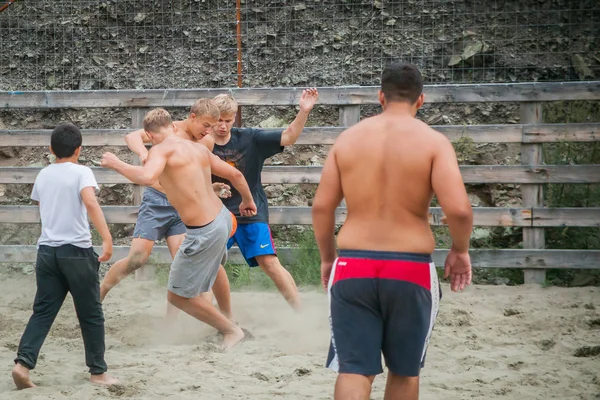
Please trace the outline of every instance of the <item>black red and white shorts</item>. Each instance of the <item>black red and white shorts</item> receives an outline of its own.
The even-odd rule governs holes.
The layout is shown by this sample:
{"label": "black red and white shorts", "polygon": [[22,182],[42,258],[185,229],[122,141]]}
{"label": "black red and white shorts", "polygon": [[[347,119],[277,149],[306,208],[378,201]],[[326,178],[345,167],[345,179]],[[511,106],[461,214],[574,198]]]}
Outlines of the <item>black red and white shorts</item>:
{"label": "black red and white shorts", "polygon": [[417,376],[424,364],[427,349],[437,315],[439,303],[442,294],[435,267],[429,254],[406,253],[354,250],[341,250],[334,264],[329,283],[330,321],[332,332],[327,367],[337,372],[369,376],[383,373],[381,353],[389,370],[398,376]]}

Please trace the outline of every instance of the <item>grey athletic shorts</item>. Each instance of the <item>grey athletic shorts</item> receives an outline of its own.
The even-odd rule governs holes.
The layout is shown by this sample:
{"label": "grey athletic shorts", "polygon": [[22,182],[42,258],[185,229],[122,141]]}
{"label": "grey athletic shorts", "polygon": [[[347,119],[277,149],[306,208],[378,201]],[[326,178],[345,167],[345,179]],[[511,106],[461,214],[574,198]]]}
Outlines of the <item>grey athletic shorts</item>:
{"label": "grey athletic shorts", "polygon": [[193,298],[204,292],[208,292],[214,283],[220,264],[225,264],[227,257],[227,242],[233,226],[231,214],[226,207],[224,205],[215,219],[207,225],[187,230],[185,239],[178,250],[171,266],[168,284],[168,290],[177,295],[187,298]]}
{"label": "grey athletic shorts", "polygon": [[152,188],[149,187],[145,189],[141,203],[139,208],[138,215],[133,235],[134,238],[141,238],[154,241],[157,241],[170,236],[184,234],[186,229],[177,212],[167,199],[166,195]]}

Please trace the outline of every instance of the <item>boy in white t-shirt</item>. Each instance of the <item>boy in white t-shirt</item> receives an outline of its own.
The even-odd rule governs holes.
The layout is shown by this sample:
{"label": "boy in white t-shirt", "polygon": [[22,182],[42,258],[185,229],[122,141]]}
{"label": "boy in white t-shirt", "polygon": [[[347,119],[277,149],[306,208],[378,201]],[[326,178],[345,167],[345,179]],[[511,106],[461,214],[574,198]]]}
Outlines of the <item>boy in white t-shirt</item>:
{"label": "boy in white t-shirt", "polygon": [[[97,184],[91,168],[76,164],[81,151],[82,137],[80,130],[72,124],[61,124],[54,129],[51,136],[51,151],[56,157],[56,162],[41,170],[35,181],[31,198],[39,203],[42,231],[39,239],[36,266],[36,277],[37,289],[31,317],[20,341],[12,377],[18,389],[34,387],[28,372],[35,367],[41,347],[69,291],[72,295],[84,342],[86,363],[89,369],[92,383],[108,385],[116,383],[115,379],[106,374],[107,366],[104,359],[105,345],[104,317],[99,295],[99,267],[101,261],[108,261],[112,255],[112,238],[103,214],[96,197]],[[103,240],[103,251],[101,257],[96,254],[92,246],[90,227],[88,221],[88,214]]]}

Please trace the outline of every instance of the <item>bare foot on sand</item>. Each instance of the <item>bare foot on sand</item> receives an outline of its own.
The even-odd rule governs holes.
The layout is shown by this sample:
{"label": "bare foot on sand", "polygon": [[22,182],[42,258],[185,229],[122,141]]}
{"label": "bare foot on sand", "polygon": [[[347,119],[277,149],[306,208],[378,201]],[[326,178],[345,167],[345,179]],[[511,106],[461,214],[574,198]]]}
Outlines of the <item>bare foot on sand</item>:
{"label": "bare foot on sand", "polygon": [[91,375],[90,380],[93,384],[110,386],[111,385],[119,383],[117,379],[105,373],[104,374],[96,375]]}
{"label": "bare foot on sand", "polygon": [[18,363],[17,363],[13,369],[12,373],[12,377],[16,386],[18,390],[29,388],[34,388],[37,386],[32,383],[29,374],[29,370],[25,367]]}
{"label": "bare foot on sand", "polygon": [[245,334],[243,330],[239,327],[235,325],[235,329],[230,332],[224,333],[223,336],[223,345],[228,349],[230,349],[240,342],[245,338]]}

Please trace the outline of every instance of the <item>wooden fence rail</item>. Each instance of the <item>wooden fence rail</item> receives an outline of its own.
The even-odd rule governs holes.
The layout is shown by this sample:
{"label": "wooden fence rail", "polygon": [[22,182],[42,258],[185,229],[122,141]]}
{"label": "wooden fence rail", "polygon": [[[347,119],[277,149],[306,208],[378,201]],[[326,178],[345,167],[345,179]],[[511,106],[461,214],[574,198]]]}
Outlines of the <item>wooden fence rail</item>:
{"label": "wooden fence rail", "polygon": [[[549,268],[589,269],[597,269],[600,264],[600,250],[562,250],[508,249],[504,250],[482,249],[474,249],[469,252],[474,267],[483,268],[503,268],[536,269],[543,270]],[[0,262],[11,263],[34,263],[36,258],[36,245],[1,245],[0,250]],[[170,264],[172,260],[166,246],[155,246],[152,253],[149,263],[156,264]],[[309,249],[302,250],[295,248],[279,247],[278,254],[284,264],[291,264],[301,251],[316,251]],[[110,263],[126,256],[129,250],[129,246],[115,246],[113,256]],[[439,266],[443,266],[448,250],[436,250],[433,255],[433,261]],[[237,248],[233,247],[229,254],[229,260],[235,263],[244,263],[243,259]],[[96,252],[101,252],[101,247],[95,247]]]}
{"label": "wooden fence rail", "polygon": [[[431,125],[435,129],[444,134],[452,141],[467,138],[476,143],[534,143],[571,142],[592,142],[600,140],[600,123],[576,123],[571,124],[524,124],[486,125]],[[48,146],[51,130],[32,129],[30,130],[0,130],[0,142],[2,146],[25,147]],[[83,146],[95,147],[114,146],[125,147],[124,136],[133,130],[129,129],[82,129]],[[343,125],[339,127],[309,127],[305,128],[297,143],[303,145],[331,145],[345,128]]]}
{"label": "wooden fence rail", "polygon": [[[534,227],[553,227],[557,226],[584,227],[600,227],[600,208],[511,208],[489,207],[473,207],[474,225],[479,226]],[[269,207],[270,224],[277,225],[312,225],[311,207],[286,206],[284,207]],[[0,206],[0,223],[39,224],[39,208],[35,206]],[[111,224],[131,224],[136,222],[138,211],[138,206],[102,206],[107,222]],[[438,207],[430,207],[429,221],[432,226],[442,226],[446,225],[442,209]],[[336,214],[336,223],[341,224],[346,220],[347,211],[345,207],[338,207]]]}
{"label": "wooden fence rail", "polygon": [[[600,183],[600,165],[461,165],[460,168],[465,184],[490,184],[495,183],[518,184],[528,183],[533,184],[556,183]],[[266,184],[314,184],[319,183],[322,169],[320,166],[265,166],[262,175],[262,182]],[[41,169],[40,167],[0,167],[0,184],[32,184]],[[99,184],[130,184],[131,182],[126,178],[114,171],[99,167],[91,167]]]}
{"label": "wooden fence rail", "polygon": [[[500,250],[484,249],[472,250],[471,257],[475,267],[524,268],[526,282],[544,282],[546,268],[600,268],[600,250],[561,250],[545,249],[544,228],[560,226],[579,227],[600,227],[600,208],[545,208],[543,200],[543,185],[550,183],[600,183],[600,165],[544,165],[541,144],[563,142],[596,142],[600,140],[600,123],[547,124],[543,122],[542,101],[600,100],[600,80],[590,82],[442,85],[429,85],[424,88],[426,103],[516,102],[521,103],[521,120],[519,124],[467,125],[432,126],[453,141],[466,138],[475,143],[517,143],[521,145],[521,165],[464,165],[460,167],[465,184],[520,184],[523,194],[523,206],[515,208],[474,207],[474,224],[478,226],[523,227],[523,249]],[[303,88],[232,88],[228,89],[204,89],[0,92],[0,105],[5,109],[96,108],[130,108],[132,127],[139,127],[146,111],[152,107],[189,107],[196,99],[224,93],[234,94],[240,106],[291,106],[297,104]],[[302,145],[331,145],[345,128],[360,121],[360,106],[378,104],[377,95],[378,87],[319,87],[319,104],[340,106],[338,127],[307,127],[296,143]],[[322,168],[318,166],[265,166],[261,180],[266,184],[315,184],[319,182]],[[26,130],[0,130],[1,146],[27,147],[48,146],[51,131],[43,129]],[[84,146],[125,146],[124,137],[132,129],[82,129]],[[312,225],[310,207],[270,207],[270,223],[277,225]],[[0,223],[39,224],[39,212],[36,206],[0,206]],[[134,206],[103,206],[108,223],[135,223],[143,187],[134,187]],[[41,167],[0,167],[0,184],[32,184]],[[0,245],[0,262],[35,262],[35,246]],[[130,184],[128,180],[113,171],[95,167],[93,171],[99,184]],[[151,259],[155,263],[169,263],[171,259],[166,247],[156,246]],[[431,207],[429,221],[432,226],[444,226],[445,219],[441,208]],[[301,249],[283,247],[278,250],[284,263],[291,263]],[[336,223],[342,224],[346,217],[345,202],[337,210]],[[448,250],[437,250],[433,260],[441,267]],[[117,246],[112,260],[125,256],[129,247]],[[235,262],[243,262],[237,249],[233,247],[230,259]]]}
{"label": "wooden fence rail", "polygon": [[[204,97],[210,98],[223,93],[232,93],[240,106],[266,106],[297,105],[303,88],[224,88],[222,89],[164,89],[130,90],[64,91],[54,91],[0,92],[0,106],[4,108],[47,108],[162,107],[189,107],[196,99]],[[545,82],[525,83],[430,85],[424,87],[425,101],[429,103],[503,102],[545,101],[596,100],[600,99],[600,81],[584,81],[580,82]],[[319,103],[326,105],[359,105],[378,104],[378,86],[357,86],[355,87],[319,87]]]}

